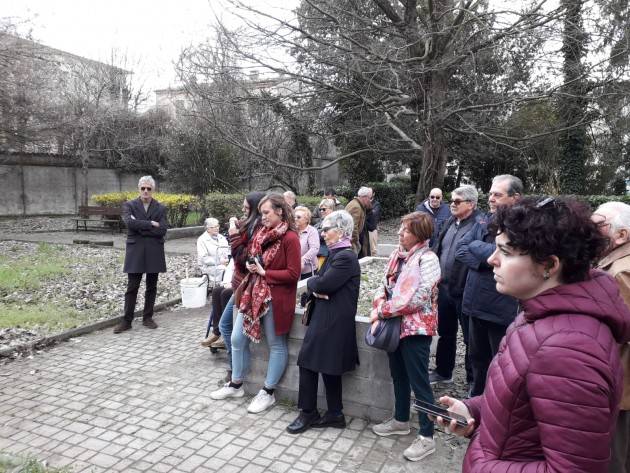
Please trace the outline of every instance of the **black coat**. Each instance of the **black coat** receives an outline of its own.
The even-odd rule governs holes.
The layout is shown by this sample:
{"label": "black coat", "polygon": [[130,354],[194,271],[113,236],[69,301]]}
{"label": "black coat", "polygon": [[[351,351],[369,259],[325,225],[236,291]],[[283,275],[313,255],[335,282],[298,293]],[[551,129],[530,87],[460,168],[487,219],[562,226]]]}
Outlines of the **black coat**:
{"label": "black coat", "polygon": [[[164,238],[167,228],[166,208],[153,198],[146,213],[142,202],[139,198],[124,203],[122,217],[128,229],[124,267],[124,273],[155,273],[166,272],[166,266],[164,248]],[[151,220],[159,223],[159,228],[152,227]]]}
{"label": "black coat", "polygon": [[297,365],[313,371],[333,375],[340,375],[345,372],[354,370],[359,361],[356,337],[355,318],[359,293],[361,269],[352,248],[332,250],[318,274],[308,279],[307,286],[309,291],[328,295],[329,299],[315,299],[311,320],[306,332],[298,358]]}

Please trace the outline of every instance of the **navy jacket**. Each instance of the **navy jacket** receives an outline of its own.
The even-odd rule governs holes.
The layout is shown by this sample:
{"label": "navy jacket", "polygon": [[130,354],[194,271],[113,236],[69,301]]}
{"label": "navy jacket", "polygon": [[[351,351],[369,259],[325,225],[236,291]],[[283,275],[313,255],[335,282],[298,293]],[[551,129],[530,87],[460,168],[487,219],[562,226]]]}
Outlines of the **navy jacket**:
{"label": "navy jacket", "polygon": [[498,324],[507,326],[515,319],[518,309],[518,301],[514,298],[497,292],[492,267],[486,262],[495,249],[495,235],[489,233],[488,226],[492,218],[492,214],[487,214],[479,219],[467,234],[457,243],[456,259],[468,267],[468,273],[463,295],[462,310],[464,314]]}
{"label": "navy jacket", "polygon": [[[468,271],[468,266],[455,258],[453,265],[450,271],[446,285],[449,295],[453,298],[462,298],[467,277]],[[471,215],[460,223],[460,227],[458,232],[452,244],[457,247],[458,242],[463,238],[474,225],[478,221],[485,215],[478,210],[476,208]],[[443,226],[441,231],[433,246],[433,250],[441,260],[442,256],[442,243],[445,235],[451,225],[455,224],[456,219],[451,216]]]}
{"label": "navy jacket", "polygon": [[[155,273],[166,272],[166,266],[164,250],[164,237],[168,227],[166,215],[166,208],[153,198],[146,213],[141,199],[137,198],[123,204],[122,218],[128,230],[124,267],[124,273]],[[159,228],[152,227],[151,220],[159,223]]]}
{"label": "navy jacket", "polygon": [[429,244],[432,249],[440,233],[444,224],[451,216],[449,205],[442,203],[439,208],[435,210],[429,206],[429,200],[426,200],[417,206],[415,210],[429,214],[433,219],[434,229]]}

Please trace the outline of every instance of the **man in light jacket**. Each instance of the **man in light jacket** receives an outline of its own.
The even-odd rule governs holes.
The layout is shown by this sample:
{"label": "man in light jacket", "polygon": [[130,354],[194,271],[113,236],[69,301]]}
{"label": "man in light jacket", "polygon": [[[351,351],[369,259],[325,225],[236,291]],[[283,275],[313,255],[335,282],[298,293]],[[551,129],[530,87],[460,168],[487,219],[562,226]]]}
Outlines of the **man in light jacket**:
{"label": "man in light jacket", "polygon": [[[603,204],[593,213],[592,220],[599,226],[601,233],[610,239],[609,251],[599,262],[597,266],[615,278],[619,286],[620,294],[630,308],[630,206],[620,202],[608,202]],[[624,386],[620,409],[613,438],[611,457],[609,468],[609,473],[630,473],[630,347],[627,343],[621,346],[621,360],[624,370],[623,382]]]}

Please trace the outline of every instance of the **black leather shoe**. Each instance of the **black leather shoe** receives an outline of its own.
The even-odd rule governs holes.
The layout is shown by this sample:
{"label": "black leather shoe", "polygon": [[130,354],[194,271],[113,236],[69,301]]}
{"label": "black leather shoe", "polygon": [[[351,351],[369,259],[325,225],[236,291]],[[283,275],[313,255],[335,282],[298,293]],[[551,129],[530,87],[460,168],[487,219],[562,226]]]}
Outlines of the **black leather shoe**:
{"label": "black leather shoe", "polygon": [[305,431],[312,426],[313,423],[320,419],[319,412],[315,411],[309,414],[302,412],[299,415],[286,429],[289,433],[293,434],[297,434]]}
{"label": "black leather shoe", "polygon": [[144,326],[150,329],[155,329],[158,327],[154,320],[151,318],[145,318],[142,323]]}
{"label": "black leather shoe", "polygon": [[131,329],[132,327],[131,323],[124,319],[120,322],[120,323],[116,325],[113,331],[114,334],[118,334]]}
{"label": "black leather shoe", "polygon": [[346,426],[345,418],[343,414],[335,415],[330,414],[327,412],[323,417],[312,423],[311,427],[316,428],[332,427],[335,428],[345,428]]}

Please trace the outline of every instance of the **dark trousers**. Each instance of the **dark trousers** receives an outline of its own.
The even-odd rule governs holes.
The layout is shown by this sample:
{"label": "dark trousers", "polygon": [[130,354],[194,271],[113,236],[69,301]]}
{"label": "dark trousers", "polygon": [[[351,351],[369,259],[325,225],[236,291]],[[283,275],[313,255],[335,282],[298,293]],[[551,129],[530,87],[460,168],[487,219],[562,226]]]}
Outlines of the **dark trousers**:
{"label": "dark trousers", "polygon": [[[402,338],[397,349],[394,353],[388,353],[390,370],[394,385],[395,403],[395,420],[403,422],[409,421],[410,413],[411,389],[413,389],[416,398],[434,404],[434,397],[429,381],[428,369],[431,340],[430,336],[417,335]],[[434,426],[433,422],[429,420],[426,414],[419,414],[420,434],[428,438],[433,436]]]}
{"label": "dark trousers", "polygon": [[210,317],[213,334],[220,336],[219,321],[228,302],[233,293],[233,291],[231,287],[226,288],[220,285],[212,289],[211,298],[212,309]]}
{"label": "dark trousers", "polygon": [[621,410],[619,413],[615,430],[613,432],[611,459],[609,466],[609,473],[630,473],[630,411],[625,411]]}
{"label": "dark trousers", "polygon": [[[317,394],[319,373],[300,366],[299,378],[298,409],[307,412],[312,412],[316,410],[317,406]],[[324,383],[328,410],[331,414],[336,415],[341,414],[343,409],[342,400],[342,377],[339,375],[330,375],[321,373]]]}
{"label": "dark trousers", "polygon": [[440,284],[439,288],[438,305],[438,330],[439,338],[437,343],[436,356],[436,366],[435,371],[441,376],[445,378],[450,378],[454,369],[456,357],[458,322],[461,327],[464,343],[466,347],[465,360],[466,378],[467,382],[471,383],[473,379],[472,367],[471,367],[468,347],[469,339],[468,317],[462,314],[462,297],[454,298],[450,296],[445,285]]}
{"label": "dark trousers", "polygon": [[495,355],[498,351],[499,345],[507,330],[507,326],[498,324],[474,317],[470,317],[469,332],[469,352],[473,373],[473,384],[471,396],[481,395],[485,388],[486,378],[489,365]]}
{"label": "dark trousers", "polygon": [[[138,291],[142,278],[143,273],[128,273],[128,282],[127,289],[125,293],[124,314],[124,319],[130,323],[133,321]],[[152,318],[157,291],[157,284],[159,273],[146,273],[146,280],[145,297],[143,313],[143,319]]]}

